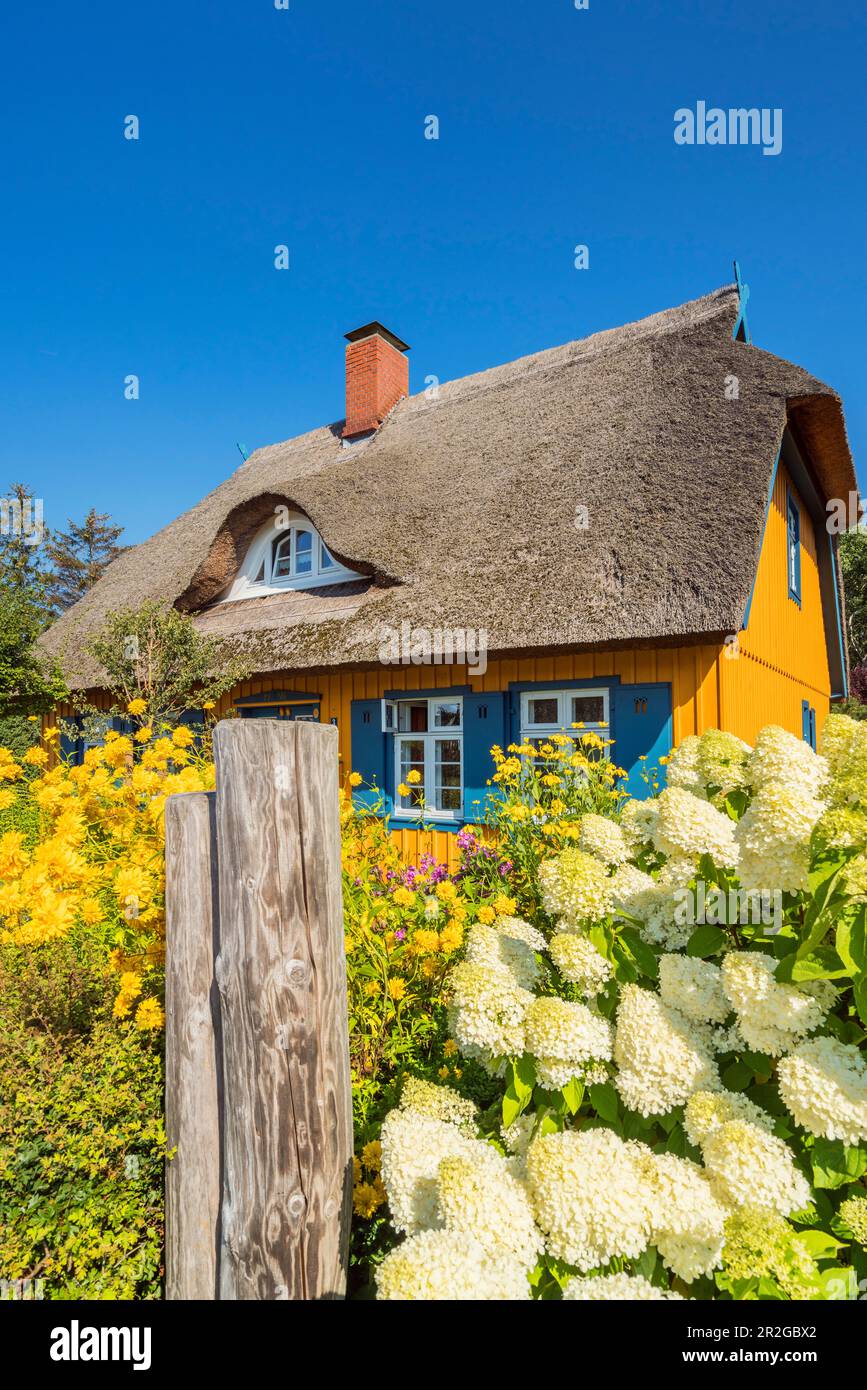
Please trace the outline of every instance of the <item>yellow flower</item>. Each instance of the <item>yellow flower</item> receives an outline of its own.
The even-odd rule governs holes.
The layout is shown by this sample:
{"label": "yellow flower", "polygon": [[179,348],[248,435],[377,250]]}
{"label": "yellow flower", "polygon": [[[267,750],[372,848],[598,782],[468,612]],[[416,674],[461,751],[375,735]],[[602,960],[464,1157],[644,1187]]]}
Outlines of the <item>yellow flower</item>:
{"label": "yellow flower", "polygon": [[374,1183],[360,1183],[353,1190],[353,1209],[356,1215],[366,1218],[370,1218],[386,1200],[385,1186],[377,1179]]}
{"label": "yellow flower", "polygon": [[449,1038],[446,1041],[443,1047],[443,1052],[446,1057],[450,1057],[458,1053],[459,1049],[453,1039]]}
{"label": "yellow flower", "polygon": [[353,1180],[355,1184],[360,1183],[362,1178],[362,1169],[361,1164],[357,1156],[353,1156],[352,1165],[353,1163]]}
{"label": "yellow flower", "polygon": [[439,942],[440,950],[447,955],[458,949],[463,944],[463,928],[457,921],[450,921],[444,930],[440,933]]}
{"label": "yellow flower", "polygon": [[411,769],[407,775],[407,781],[411,784],[418,784],[421,780],[421,775],[417,769]]}
{"label": "yellow flower", "polygon": [[136,697],[127,704],[127,712],[134,717],[143,714],[147,708],[147,701],[140,697]]}
{"label": "yellow flower", "polygon": [[173,730],[172,737],[172,742],[175,748],[185,749],[190,747],[195,741],[195,734],[188,726],[180,725]]}
{"label": "yellow flower", "polygon": [[494,920],[496,915],[494,909],[486,904],[479,908],[477,916],[479,921],[484,924],[491,924]]}
{"label": "yellow flower", "polygon": [[0,791],[0,811],[5,810],[15,801],[15,794],[10,788],[2,788]]}
{"label": "yellow flower", "polygon": [[206,712],[215,709],[215,701],[211,700],[203,702],[202,709]]}
{"label": "yellow flower", "polygon": [[379,1140],[374,1140],[369,1142],[362,1148],[361,1159],[364,1166],[368,1171],[375,1172],[379,1172],[381,1165],[381,1144]]}
{"label": "yellow flower", "polygon": [[517,903],[515,899],[501,894],[494,900],[493,907],[497,915],[504,916],[513,916],[517,908]]}
{"label": "yellow flower", "polygon": [[393,895],[393,900],[398,906],[409,907],[414,905],[416,901],[416,896],[414,892],[401,885],[395,891]]}
{"label": "yellow flower", "polygon": [[353,772],[349,776],[348,781],[350,786],[357,787],[362,784],[363,780],[361,773]]}
{"label": "yellow flower", "polygon": [[35,746],[28,749],[24,755],[22,761],[33,766],[45,766],[48,761],[48,754],[46,750],[37,746]]}
{"label": "yellow flower", "polygon": [[412,939],[412,945],[414,950],[421,954],[429,954],[438,950],[440,938],[439,934],[436,930],[424,929],[419,929],[414,935]]}
{"label": "yellow flower", "polygon": [[387,990],[389,995],[392,1000],[397,1001],[403,999],[406,993],[406,982],[402,979],[398,977],[393,977],[388,980]]}
{"label": "yellow flower", "polygon": [[435,892],[437,897],[441,900],[447,902],[453,901],[457,896],[457,890],[453,882],[447,880],[437,884]]}
{"label": "yellow flower", "polygon": [[405,798],[409,797],[411,793],[410,787],[405,784],[402,781],[398,786],[397,790],[400,797]]}
{"label": "yellow flower", "polygon": [[144,725],[137,730],[134,736],[137,742],[143,744],[148,742],[153,737],[153,729],[151,725]]}
{"label": "yellow flower", "polygon": [[368,996],[374,996],[378,994],[380,990],[380,987],[378,982],[374,980],[367,982],[364,988],[364,993]]}
{"label": "yellow flower", "polygon": [[449,1068],[443,1064],[439,1069],[437,1074],[441,1080],[446,1080],[449,1075]]}
{"label": "yellow flower", "polygon": [[142,1031],[156,1030],[161,1029],[165,1021],[164,1011],[157,1000],[153,998],[148,998],[140,1004],[136,1012],[135,1019],[136,1026]]}

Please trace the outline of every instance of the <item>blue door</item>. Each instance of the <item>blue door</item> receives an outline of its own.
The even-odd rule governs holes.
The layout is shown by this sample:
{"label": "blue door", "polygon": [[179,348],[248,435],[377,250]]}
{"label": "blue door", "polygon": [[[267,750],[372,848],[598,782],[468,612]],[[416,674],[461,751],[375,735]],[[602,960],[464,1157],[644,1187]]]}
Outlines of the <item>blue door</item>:
{"label": "blue door", "polygon": [[[642,685],[625,685],[613,687],[612,735],[614,742],[612,753],[614,761],[627,772],[623,785],[632,797],[643,799],[654,794],[641,774],[659,768],[659,759],[670,754],[673,738],[671,686],[666,683],[651,683]],[[664,786],[664,776],[658,778]]]}

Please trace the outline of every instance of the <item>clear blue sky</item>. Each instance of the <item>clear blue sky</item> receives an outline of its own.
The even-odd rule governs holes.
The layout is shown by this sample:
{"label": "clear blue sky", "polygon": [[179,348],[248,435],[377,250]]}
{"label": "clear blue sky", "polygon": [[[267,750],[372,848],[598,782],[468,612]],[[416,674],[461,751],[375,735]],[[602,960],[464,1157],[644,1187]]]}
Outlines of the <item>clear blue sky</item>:
{"label": "clear blue sky", "polygon": [[[807,367],[842,393],[857,461],[867,446],[865,244],[867,23],[862,3],[736,0],[592,0],[586,12],[569,0],[290,0],[286,12],[267,0],[41,2],[5,8],[3,23],[0,375],[0,490],[22,478],[44,499],[49,526],[96,505],[126,525],[128,541],[143,539],[220,482],[239,462],[235,441],[251,449],[342,417],[344,332],[376,316],[411,343],[411,388],[420,390],[428,373],[446,380],[697,297],[727,280],[736,254],[752,287],[751,326],[756,343]],[[672,113],[701,99],[716,105],[783,108],[783,152],[774,159],[754,147],[677,147]],[[141,378],[141,400],[125,401],[122,382],[132,372]],[[442,122],[439,142],[423,139],[423,119],[434,113]],[[572,267],[576,243],[590,245],[590,271]],[[275,271],[273,247],[290,247],[291,270]],[[141,118],[139,142],[122,137],[128,114]]]}

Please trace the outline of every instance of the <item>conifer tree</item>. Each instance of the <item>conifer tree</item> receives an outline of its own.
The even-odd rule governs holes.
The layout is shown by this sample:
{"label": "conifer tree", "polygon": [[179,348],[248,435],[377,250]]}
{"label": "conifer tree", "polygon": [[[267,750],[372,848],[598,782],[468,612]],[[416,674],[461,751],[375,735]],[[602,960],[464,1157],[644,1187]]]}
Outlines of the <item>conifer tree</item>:
{"label": "conifer tree", "polygon": [[109,514],[99,513],[92,507],[80,525],[69,519],[67,532],[56,533],[48,542],[47,553],[52,565],[49,587],[49,598],[55,615],[63,612],[78,600],[96,583],[110,563],[128,548],[117,544],[124,527],[113,525]]}

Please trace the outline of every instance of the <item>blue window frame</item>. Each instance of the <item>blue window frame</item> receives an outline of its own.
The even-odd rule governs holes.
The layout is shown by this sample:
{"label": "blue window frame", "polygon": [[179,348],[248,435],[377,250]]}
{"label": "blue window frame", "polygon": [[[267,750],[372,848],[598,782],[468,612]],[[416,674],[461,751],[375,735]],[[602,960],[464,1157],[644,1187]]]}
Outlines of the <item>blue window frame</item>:
{"label": "blue window frame", "polygon": [[789,597],[801,605],[801,548],[800,525],[800,509],[796,500],[791,491],[787,490],[787,577]]}
{"label": "blue window frame", "polygon": [[808,700],[802,700],[802,738],[813,750],[817,752],[817,718],[815,708],[811,706]]}

